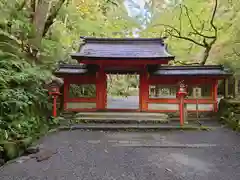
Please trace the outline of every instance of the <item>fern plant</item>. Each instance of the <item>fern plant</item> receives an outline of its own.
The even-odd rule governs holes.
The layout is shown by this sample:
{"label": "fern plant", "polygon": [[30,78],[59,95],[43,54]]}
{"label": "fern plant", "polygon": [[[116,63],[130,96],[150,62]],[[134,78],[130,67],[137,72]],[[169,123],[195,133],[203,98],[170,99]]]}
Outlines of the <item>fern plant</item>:
{"label": "fern plant", "polygon": [[41,133],[41,128],[46,127],[46,122],[44,117],[44,113],[48,108],[48,96],[42,85],[45,80],[51,76],[50,72],[45,71],[38,66],[33,65],[24,52],[23,52],[19,42],[10,35],[4,32],[0,32],[0,147],[3,141],[14,141],[34,136]]}

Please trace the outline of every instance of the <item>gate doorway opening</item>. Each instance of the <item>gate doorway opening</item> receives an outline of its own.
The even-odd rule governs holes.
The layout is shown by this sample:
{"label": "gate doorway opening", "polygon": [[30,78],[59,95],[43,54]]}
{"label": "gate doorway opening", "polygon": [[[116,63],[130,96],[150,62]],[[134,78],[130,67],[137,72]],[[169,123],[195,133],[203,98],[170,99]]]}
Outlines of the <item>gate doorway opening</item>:
{"label": "gate doorway opening", "polygon": [[119,74],[107,74],[107,103],[106,108],[110,110],[139,110],[139,75],[137,74],[123,74],[125,75]]}

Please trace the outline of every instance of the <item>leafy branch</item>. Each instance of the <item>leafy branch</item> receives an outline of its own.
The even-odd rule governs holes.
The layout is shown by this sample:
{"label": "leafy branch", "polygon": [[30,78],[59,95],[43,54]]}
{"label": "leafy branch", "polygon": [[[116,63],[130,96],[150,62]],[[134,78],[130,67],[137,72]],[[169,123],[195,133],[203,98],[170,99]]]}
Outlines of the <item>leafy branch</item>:
{"label": "leafy branch", "polygon": [[[205,65],[206,62],[209,56],[211,50],[217,39],[218,30],[214,22],[217,10],[218,4],[218,0],[213,0],[215,1],[214,5],[210,19],[209,23],[214,34],[213,35],[209,35],[205,33],[202,32],[204,28],[205,23],[202,23],[201,30],[198,30],[194,25],[190,16],[190,11],[186,5],[180,5],[180,15],[179,19],[180,23],[180,27],[179,29],[171,25],[163,24],[157,24],[152,27],[161,26],[165,27],[165,29],[164,31],[172,37],[185,40],[195,44],[196,45],[201,47],[205,49],[204,50],[203,56],[199,63],[196,63],[200,65]],[[187,18],[189,22],[192,32],[189,33],[188,36],[184,35],[182,33],[181,22],[182,16],[182,12],[184,11]],[[201,41],[196,40],[190,36],[189,35],[193,34],[198,37],[201,38]]]}
{"label": "leafy branch", "polygon": [[15,7],[16,10],[12,10],[10,13],[10,20],[7,21],[7,29],[8,33],[11,33],[11,31],[13,23],[13,18],[16,13],[17,11],[17,13],[21,11],[23,11],[21,10],[25,7],[26,3],[27,0],[25,0],[20,3],[16,2]]}
{"label": "leafy branch", "polygon": [[183,6],[184,10],[185,10],[186,14],[187,17],[191,27],[194,32],[192,32],[193,34],[198,35],[204,38],[214,39],[215,37],[215,35],[211,36],[203,34],[201,31],[197,30],[198,29],[194,27],[192,20],[190,17],[190,15],[188,7],[185,5],[181,5],[180,4],[181,9],[183,8],[181,6]]}
{"label": "leafy branch", "polygon": [[233,50],[234,54],[238,56],[239,57],[240,57],[240,53],[238,52],[237,51],[234,47]]}
{"label": "leafy branch", "polygon": [[58,13],[65,1],[66,0],[59,0],[55,6],[52,6],[50,10],[50,14],[49,14],[45,23],[43,32],[42,36],[45,37],[45,36],[48,31],[50,27],[54,22],[54,20],[57,16]]}

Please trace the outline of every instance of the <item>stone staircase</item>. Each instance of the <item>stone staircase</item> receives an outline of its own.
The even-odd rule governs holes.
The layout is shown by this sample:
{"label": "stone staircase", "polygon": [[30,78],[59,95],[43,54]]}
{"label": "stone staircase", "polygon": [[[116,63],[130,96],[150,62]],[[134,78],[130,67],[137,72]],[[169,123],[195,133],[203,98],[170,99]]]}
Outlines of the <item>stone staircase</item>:
{"label": "stone staircase", "polygon": [[136,130],[159,130],[166,129],[164,130],[175,129],[198,129],[202,127],[198,122],[193,120],[184,126],[180,126],[179,118],[169,118],[168,114],[158,113],[134,112],[81,112],[74,114],[70,114],[64,113],[62,116],[65,118],[61,122],[63,129],[80,129],[103,130],[129,130],[127,129]]}

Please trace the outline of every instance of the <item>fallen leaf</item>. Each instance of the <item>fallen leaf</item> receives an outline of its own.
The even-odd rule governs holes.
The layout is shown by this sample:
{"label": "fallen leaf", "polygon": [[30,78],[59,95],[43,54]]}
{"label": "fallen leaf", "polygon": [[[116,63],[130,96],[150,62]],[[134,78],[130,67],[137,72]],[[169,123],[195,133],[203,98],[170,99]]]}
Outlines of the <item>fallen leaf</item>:
{"label": "fallen leaf", "polygon": [[169,172],[172,172],[172,170],[168,168],[164,169]]}

